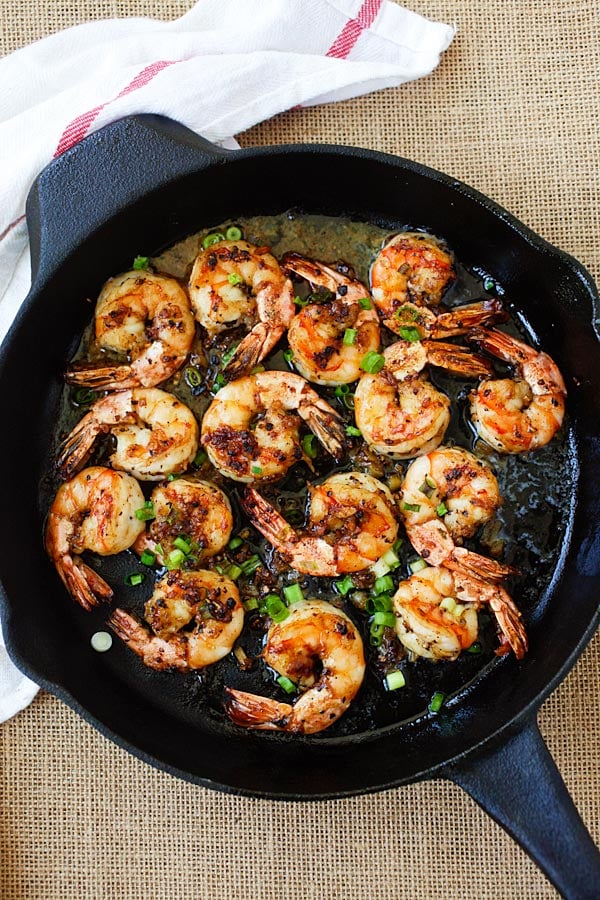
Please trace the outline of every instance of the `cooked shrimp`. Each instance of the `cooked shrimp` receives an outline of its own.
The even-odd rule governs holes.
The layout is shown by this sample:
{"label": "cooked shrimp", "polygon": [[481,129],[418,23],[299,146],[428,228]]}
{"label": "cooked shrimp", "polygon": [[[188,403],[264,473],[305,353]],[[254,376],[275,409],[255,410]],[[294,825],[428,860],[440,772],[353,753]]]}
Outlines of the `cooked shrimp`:
{"label": "cooked shrimp", "polygon": [[303,277],[313,285],[327,288],[331,293],[330,298],[304,307],[293,319],[288,330],[288,340],[294,355],[293,360],[296,368],[306,379],[319,384],[330,385],[347,384],[357,380],[361,374],[360,364],[367,352],[378,352],[380,345],[379,317],[371,302],[367,290],[361,283],[322,263],[305,258],[295,253],[288,253],[282,259],[282,266],[287,271]]}
{"label": "cooked shrimp", "polygon": [[318,576],[332,576],[364,570],[376,562],[393,544],[397,536],[398,526],[394,513],[394,500],[388,488],[371,476],[356,472],[334,474],[319,485],[309,485],[309,510],[307,528],[302,532],[296,532],[276,510],[253,488],[248,488],[242,499],[243,508],[254,525],[297,571]]}
{"label": "cooked shrimp", "polygon": [[371,270],[371,283],[373,297],[386,325],[389,318],[393,321],[395,312],[407,301],[430,307],[438,306],[447,287],[456,277],[451,253],[443,242],[435,236],[418,232],[400,232],[387,241],[373,263]]}
{"label": "cooked shrimp", "polygon": [[303,692],[294,704],[280,702],[269,698],[227,688],[226,712],[234,723],[242,727],[310,734],[320,732],[338,720],[348,708],[361,687],[365,670],[365,663],[362,639],[352,620],[343,612],[326,602],[318,600],[299,601],[291,607],[289,616],[282,622],[271,626],[262,655],[265,663],[278,673],[294,682]]}
{"label": "cooked shrimp", "polygon": [[471,415],[479,436],[496,449],[505,453],[519,453],[537,449],[548,443],[554,436],[562,424],[565,408],[566,388],[561,374],[555,362],[546,354],[502,332],[495,330],[475,329],[468,339],[493,355],[513,365],[518,375],[518,379],[505,378],[482,381],[471,395]]}
{"label": "cooked shrimp", "polygon": [[149,521],[148,528],[135,542],[134,550],[141,554],[146,548],[155,553],[160,564],[164,563],[170,552],[175,549],[174,541],[182,538],[190,543],[194,564],[218,553],[224,548],[229,540],[233,526],[233,516],[229,499],[223,491],[210,482],[181,477],[171,482],[166,482],[154,488],[151,497],[155,518]]}
{"label": "cooked shrimp", "polygon": [[211,337],[238,325],[252,326],[249,333],[242,341],[223,370],[231,380],[247,374],[265,357],[270,353],[289,325],[294,314],[294,296],[291,281],[283,273],[277,261],[265,247],[257,247],[243,240],[233,241],[222,241],[199,253],[194,263],[189,283],[189,293],[196,318]]}
{"label": "cooked shrimp", "polygon": [[95,339],[97,347],[129,355],[129,362],[121,364],[73,365],[65,375],[69,383],[105,390],[126,389],[140,386],[152,387],[168,379],[184,362],[191,348],[195,333],[195,324],[187,295],[177,281],[165,276],[139,271],[131,271],[108,280],[100,292],[95,311]]}
{"label": "cooked shrimp", "polygon": [[478,356],[452,344],[441,344],[429,341],[399,341],[384,350],[385,365],[377,374],[363,374],[355,391],[355,417],[357,425],[369,446],[377,452],[399,460],[426,453],[436,448],[442,441],[450,421],[450,399],[436,388],[421,374],[428,361],[435,365],[444,367],[454,372],[475,377],[490,371],[489,365]]}
{"label": "cooked shrimp", "polygon": [[84,469],[71,480],[61,485],[52,503],[46,523],[45,536],[46,550],[71,596],[87,611],[112,597],[113,591],[105,581],[79,557],[86,549],[102,556],[116,554],[130,547],[145,527],[134,513],[144,505],[144,496],[137,481],[129,475],[98,466]]}
{"label": "cooked shrimp", "polygon": [[393,598],[393,607],[396,618],[396,631],[401,643],[415,655],[433,659],[456,659],[462,651],[474,643],[478,635],[477,610],[489,605],[496,618],[502,637],[500,653],[506,652],[507,645],[511,647],[518,659],[522,659],[527,649],[527,639],[519,611],[506,591],[497,584],[487,582],[458,569],[451,571],[447,568],[434,566],[422,569],[400,584]]}
{"label": "cooked shrimp", "polygon": [[469,451],[456,447],[441,447],[414,460],[409,466],[405,474],[399,502],[407,528],[432,520],[439,520],[443,522],[454,540],[459,542],[463,539],[474,535],[479,526],[490,520],[502,502],[497,480],[489,466]]}
{"label": "cooked shrimp", "polygon": [[201,441],[213,465],[227,477],[243,482],[272,480],[283,476],[290,467],[304,457],[298,434],[302,419],[328,452],[336,459],[340,458],[344,451],[345,435],[343,420],[335,410],[319,396],[300,375],[276,371],[266,371],[236,380],[220,389],[203,417]]}
{"label": "cooked shrimp", "polygon": [[152,630],[131,614],[120,608],[115,609],[108,621],[109,626],[148,667],[159,670],[174,668],[183,671],[202,668],[218,661],[230,652],[243,627],[244,614],[237,587],[229,578],[209,570],[188,571],[174,570],[163,576],[157,583],[153,594],[145,607],[145,617]]}
{"label": "cooked shrimp", "polygon": [[396,619],[395,628],[400,641],[413,655],[433,659],[445,659],[454,660],[477,640],[478,632],[477,606],[464,603],[451,571],[442,567],[426,567],[400,583],[393,598],[393,608]]}
{"label": "cooked shrimp", "polygon": [[171,394],[155,388],[139,388],[111,394],[95,402],[87,413],[67,437],[60,448],[57,464],[63,477],[69,478],[88,458],[100,434],[111,433],[116,440],[116,447],[109,460],[114,468],[126,471],[142,480],[160,480],[169,474],[183,472],[194,458],[198,447],[198,426],[192,411]]}

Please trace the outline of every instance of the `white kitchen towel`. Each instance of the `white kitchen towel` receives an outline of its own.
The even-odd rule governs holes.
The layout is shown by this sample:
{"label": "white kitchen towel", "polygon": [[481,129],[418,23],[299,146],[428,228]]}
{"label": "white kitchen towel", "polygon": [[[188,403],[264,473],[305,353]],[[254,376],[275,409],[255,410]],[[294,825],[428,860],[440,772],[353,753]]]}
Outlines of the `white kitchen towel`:
{"label": "white kitchen towel", "polygon": [[[232,136],[284,110],[349,98],[416,79],[433,71],[454,36],[454,27],[428,20],[388,0],[201,0],[185,15],[172,23],[140,18],[97,21],[62,31],[0,59],[0,339],[3,339],[31,283],[24,201],[35,177],[46,164],[93,131],[125,115],[145,112],[167,115],[217,143],[232,146]],[[28,704],[36,689],[32,682],[9,684],[10,663],[0,645],[0,721],[9,717]]]}

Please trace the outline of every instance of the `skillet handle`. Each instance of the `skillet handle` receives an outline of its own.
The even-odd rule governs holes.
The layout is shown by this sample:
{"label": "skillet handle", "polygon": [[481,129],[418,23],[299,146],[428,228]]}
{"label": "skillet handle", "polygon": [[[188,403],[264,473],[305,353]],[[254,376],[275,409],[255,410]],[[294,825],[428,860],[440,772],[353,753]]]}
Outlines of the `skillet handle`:
{"label": "skillet handle", "polygon": [[55,159],[42,171],[31,188],[27,202],[27,219],[30,237],[32,281],[55,270],[84,239],[103,225],[117,213],[143,196],[159,190],[178,178],[222,163],[230,152],[211,143],[184,126],[165,117],[147,113],[118,120],[93,133]]}
{"label": "skillet handle", "polygon": [[540,733],[535,717],[525,722],[524,727],[499,747],[464,760],[445,769],[444,775],[461,787],[520,844],[563,896],[569,900],[597,900],[600,895],[600,855],[574,804]]}

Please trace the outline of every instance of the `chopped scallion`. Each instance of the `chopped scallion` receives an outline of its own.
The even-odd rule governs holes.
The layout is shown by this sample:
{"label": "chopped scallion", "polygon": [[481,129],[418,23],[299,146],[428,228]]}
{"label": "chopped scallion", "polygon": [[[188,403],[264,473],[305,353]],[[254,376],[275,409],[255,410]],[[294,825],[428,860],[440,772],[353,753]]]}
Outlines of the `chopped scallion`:
{"label": "chopped scallion", "polygon": [[308,458],[313,459],[317,458],[318,453],[318,449],[316,445],[316,437],[312,434],[308,434],[303,437],[302,442],[302,448],[304,453]]}
{"label": "chopped scallion", "polygon": [[385,366],[385,359],[383,355],[373,351],[369,351],[363,358],[360,364],[360,368],[367,373],[372,374],[378,373]]}
{"label": "chopped scallion", "polygon": [[457,604],[455,599],[451,597],[444,597],[439,605],[441,609],[443,609],[451,613],[453,613],[455,609]]}
{"label": "chopped scallion", "polygon": [[390,566],[383,556],[371,567],[371,570],[377,579],[385,575],[391,570]]}
{"label": "chopped scallion", "polygon": [[192,366],[188,366],[184,371],[184,376],[186,381],[190,387],[194,388],[200,386],[202,382],[202,376],[198,369]]}
{"label": "chopped scallion", "polygon": [[232,551],[242,546],[244,542],[242,538],[238,536],[234,536],[227,545],[227,549]]}
{"label": "chopped scallion", "polygon": [[[380,558],[388,567],[389,565],[389,570],[393,570],[397,568],[400,564],[400,559],[392,547]],[[385,575],[386,573],[382,573]]]}
{"label": "chopped scallion", "polygon": [[342,397],[350,392],[350,388],[348,384],[342,384],[335,387],[334,394],[338,397]]}
{"label": "chopped scallion", "polygon": [[135,515],[138,520],[143,521],[149,521],[155,519],[156,515],[153,501],[147,500],[142,507],[135,510]]}
{"label": "chopped scallion", "polygon": [[307,306],[309,304],[310,300],[309,298],[302,298],[298,296],[297,295],[294,299],[294,303],[301,308]]}
{"label": "chopped scallion", "polygon": [[373,623],[376,625],[381,625],[385,627],[394,627],[396,621],[396,617],[392,612],[384,611],[375,611],[373,618]]}
{"label": "chopped scallion", "polygon": [[136,586],[142,583],[144,579],[143,573],[132,573],[127,575],[125,579],[125,584],[129,586]]}
{"label": "chopped scallion", "polygon": [[342,580],[334,582],[334,584],[339,593],[344,596],[355,586],[352,578],[347,574]]}
{"label": "chopped scallion", "polygon": [[240,564],[242,571],[245,576],[248,576],[254,573],[262,564],[260,557],[256,554],[254,554],[245,561]]}
{"label": "chopped scallion", "polygon": [[368,297],[358,298],[358,302],[362,309],[368,310],[372,309],[372,302],[370,298]]}
{"label": "chopped scallion", "polygon": [[385,683],[387,690],[391,691],[403,688],[406,684],[405,675],[399,670],[395,670],[389,673],[388,673],[385,679]]}
{"label": "chopped scallion", "polygon": [[240,566],[234,563],[230,563],[225,569],[223,574],[225,574],[230,580],[235,581],[241,576],[243,570]]}
{"label": "chopped scallion", "polygon": [[141,555],[140,560],[143,565],[150,567],[154,565],[156,560],[156,554],[149,550],[144,550]]}
{"label": "chopped scallion", "polygon": [[98,652],[106,652],[112,647],[113,639],[109,632],[100,631],[94,633],[90,639],[90,643],[93,649]]}
{"label": "chopped scallion", "polygon": [[436,511],[437,515],[441,517],[445,516],[448,512],[448,510],[444,502],[441,502],[436,509]]}
{"label": "chopped scallion", "polygon": [[132,266],[133,270],[143,270],[149,268],[149,258],[146,256],[136,256],[133,262]]}
{"label": "chopped scallion", "polygon": [[344,333],[343,340],[343,345],[350,346],[354,345],[357,335],[357,329],[351,328],[346,328]]}
{"label": "chopped scallion", "polygon": [[79,405],[87,405],[92,403],[96,398],[96,392],[90,389],[86,388],[80,388],[75,391],[74,397],[74,401]]}
{"label": "chopped scallion", "polygon": [[353,437],[361,437],[362,433],[358,427],[352,425],[348,425],[345,430],[347,435]]}
{"label": "chopped scallion", "polygon": [[445,694],[437,690],[433,695],[429,704],[428,708],[431,713],[438,713],[443,705],[445,698]]}
{"label": "chopped scallion", "polygon": [[392,609],[392,599],[390,595],[386,593],[383,593],[376,596],[369,598],[369,607],[374,613],[381,612],[390,612]]}
{"label": "chopped scallion", "polygon": [[283,357],[286,362],[291,363],[293,359],[293,350],[289,349],[284,350],[283,353]]}
{"label": "chopped scallion", "polygon": [[399,330],[399,335],[405,340],[412,342],[417,342],[421,340],[421,335],[418,329],[414,327],[401,327]]}
{"label": "chopped scallion", "polygon": [[414,574],[428,567],[428,564],[421,557],[409,563],[409,567],[412,573]]}
{"label": "chopped scallion", "polygon": [[228,276],[228,281],[230,285],[235,286],[239,285],[243,282],[243,278],[237,273],[230,273]]}
{"label": "chopped scallion", "polygon": [[471,654],[480,654],[482,651],[482,647],[480,643],[476,642],[471,645],[471,646],[467,648],[467,652]]}
{"label": "chopped scallion", "polygon": [[268,595],[265,599],[265,605],[267,613],[272,620],[276,623],[284,621],[289,615],[289,611],[286,605],[278,595]]}
{"label": "chopped scallion", "polygon": [[276,683],[288,694],[295,693],[297,688],[295,684],[287,677],[282,675],[276,679]]}
{"label": "chopped scallion", "polygon": [[242,232],[240,228],[236,226],[229,226],[226,230],[225,235],[227,240],[234,241],[240,240],[242,237]]}
{"label": "chopped scallion", "polygon": [[225,367],[230,361],[233,357],[235,353],[239,343],[235,342],[222,356],[221,361],[221,367]]}
{"label": "chopped scallion", "polygon": [[174,539],[173,543],[174,547],[182,551],[185,555],[189,555],[192,549],[191,541],[180,535]]}
{"label": "chopped scallion", "polygon": [[392,591],[394,590],[394,583],[392,578],[388,573],[376,579],[373,590],[376,595]]}
{"label": "chopped scallion", "polygon": [[298,583],[294,583],[283,588],[283,593],[285,598],[289,604],[291,604],[302,601],[304,597],[301,587]]}
{"label": "chopped scallion", "polygon": [[403,510],[406,511],[415,512],[419,512],[422,505],[418,504],[413,504],[405,502],[403,504]]}
{"label": "chopped scallion", "polygon": [[166,559],[165,564],[168,569],[172,569],[180,567],[182,562],[184,562],[185,558],[185,553],[179,549],[175,549],[169,553]]}
{"label": "chopped scallion", "polygon": [[257,599],[252,597],[245,601],[243,603],[244,610],[248,612],[255,610],[259,608],[259,603]]}
{"label": "chopped scallion", "polygon": [[262,473],[262,467],[258,465],[252,465],[251,468],[251,473],[254,475],[261,475]]}
{"label": "chopped scallion", "polygon": [[207,249],[216,244],[224,240],[225,236],[219,232],[214,232],[216,233],[211,233],[205,236],[202,242],[203,249]]}
{"label": "chopped scallion", "polygon": [[193,461],[193,466],[199,467],[204,464],[208,460],[208,456],[205,450],[202,448],[198,450],[198,451]]}

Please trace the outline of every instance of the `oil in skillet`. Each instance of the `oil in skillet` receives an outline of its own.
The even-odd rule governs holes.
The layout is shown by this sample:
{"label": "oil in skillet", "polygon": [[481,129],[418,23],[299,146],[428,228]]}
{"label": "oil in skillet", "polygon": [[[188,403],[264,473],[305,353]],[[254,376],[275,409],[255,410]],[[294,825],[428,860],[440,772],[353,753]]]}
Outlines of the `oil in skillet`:
{"label": "oil in skillet", "polygon": [[[570,480],[565,429],[549,446],[533,454],[511,457],[499,456],[476,439],[468,417],[468,395],[473,383],[433,369],[430,378],[452,398],[452,417],[445,441],[469,448],[488,459],[498,476],[504,501],[494,532],[483,536],[502,550],[503,559],[522,568],[525,575],[513,583],[516,601],[528,617],[552,575],[555,558],[562,540]],[[358,611],[333,588],[333,579],[308,579],[291,572],[275,576],[274,587],[278,591],[287,580],[300,580],[307,596],[317,594],[345,608],[362,631],[370,663],[361,692],[344,716],[324,733],[332,737],[362,732],[422,715],[434,690],[452,695],[464,689],[492,663],[497,642],[494,621],[484,612],[480,617],[480,654],[463,653],[457,662],[403,662],[407,687],[393,692],[383,691],[381,673],[373,664],[367,616]],[[277,257],[290,250],[328,262],[345,261],[353,267],[359,280],[368,283],[370,264],[391,230],[367,223],[287,211],[279,215],[235,220],[245,239],[259,246],[269,246]],[[205,671],[183,676],[144,670],[144,681],[151,686],[154,702],[171,714],[175,705],[182,716],[205,724],[207,715],[215,727],[231,728],[221,715],[223,684],[288,700],[275,685],[272,676],[260,662],[249,672],[242,672],[232,655]],[[200,420],[213,396],[223,354],[239,336],[232,331],[207,349],[197,339],[189,361],[200,376],[191,383],[184,368],[163,386],[191,407]],[[322,479],[333,471],[328,456],[320,450],[312,473],[304,463],[294,468],[283,481],[260,488],[281,510],[301,518],[306,504],[306,480]],[[156,270],[187,282],[193,262],[208,231],[225,231],[231,220],[189,237],[150,260]],[[456,262],[457,277],[443,301],[449,306],[484,298],[501,291],[501,286],[484,284],[485,278]],[[398,463],[366,453],[361,441],[353,438],[344,469],[358,468],[386,481],[401,476],[409,462]],[[250,657],[259,655],[264,633],[250,615],[240,642]],[[238,497],[240,486],[227,481],[206,462],[200,473],[228,490],[241,528]],[[143,615],[143,601],[150,593],[150,584],[137,597],[130,588],[125,597],[116,599]],[[317,389],[353,424],[352,410],[332,389]],[[274,554],[260,537],[250,528],[251,548],[269,562]],[[71,405],[66,387],[63,427],[71,426],[82,413]],[[280,349],[264,363],[267,368],[291,370]],[[409,575],[408,560],[412,554],[406,540],[401,551],[402,565],[396,577]],[[145,667],[131,654],[119,654],[123,664],[135,670]],[[109,559],[102,562],[105,575],[123,565]],[[514,321],[507,326],[514,334],[521,333]],[[83,339],[80,355],[87,353],[87,338]],[[396,336],[386,332],[385,343],[392,343]],[[470,546],[481,551],[481,545],[472,540]]]}

